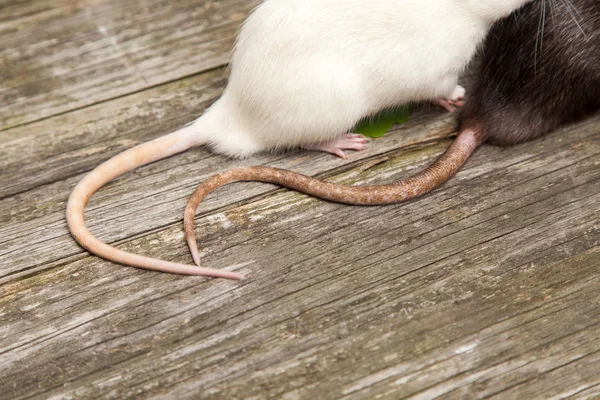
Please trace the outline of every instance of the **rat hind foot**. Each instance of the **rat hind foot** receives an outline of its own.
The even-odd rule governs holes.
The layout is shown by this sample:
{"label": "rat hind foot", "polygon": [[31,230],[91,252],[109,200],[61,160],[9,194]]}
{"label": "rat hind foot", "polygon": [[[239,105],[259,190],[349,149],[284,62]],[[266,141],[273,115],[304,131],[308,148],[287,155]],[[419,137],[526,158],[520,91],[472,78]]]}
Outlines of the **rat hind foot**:
{"label": "rat hind foot", "polygon": [[461,85],[457,85],[451,94],[448,98],[444,98],[432,101],[431,103],[435,105],[443,108],[449,112],[455,112],[457,108],[461,107],[465,104],[464,100],[465,90]]}
{"label": "rat hind foot", "polygon": [[347,157],[343,151],[348,149],[360,151],[366,149],[367,137],[366,139],[363,135],[350,133],[339,138],[326,142],[319,143],[311,145],[303,146],[304,149],[309,150],[313,150],[327,152],[335,155],[346,160]]}

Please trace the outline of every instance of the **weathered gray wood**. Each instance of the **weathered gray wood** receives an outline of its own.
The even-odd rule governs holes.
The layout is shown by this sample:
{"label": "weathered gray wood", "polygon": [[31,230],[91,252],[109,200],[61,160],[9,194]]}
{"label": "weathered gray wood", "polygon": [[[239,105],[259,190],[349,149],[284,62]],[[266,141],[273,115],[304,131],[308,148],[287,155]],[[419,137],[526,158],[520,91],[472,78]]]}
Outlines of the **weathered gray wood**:
{"label": "weathered gray wood", "polygon": [[227,62],[236,32],[242,20],[257,2],[252,0],[214,0],[201,2],[186,0],[165,1],[161,0],[121,1],[101,0],[90,3],[85,2],[36,0],[6,3],[0,10],[0,32],[2,43],[0,49],[0,130],[99,102],[223,65]]}
{"label": "weathered gray wood", "polygon": [[[68,193],[83,174],[116,153],[167,132],[197,116],[222,92],[227,74],[224,68],[235,30],[251,7],[251,1],[227,0],[201,2],[149,0],[137,1],[0,1],[0,167],[0,399],[46,398],[358,399],[599,398],[600,389],[600,114],[543,139],[508,149],[483,146],[453,180],[423,199],[395,206],[366,208],[335,205],[263,184],[232,184],[205,199],[196,222],[204,265],[241,271],[248,279],[238,282],[174,276],[122,267],[89,255],[76,245],[65,229],[64,208]],[[425,108],[417,111],[406,124],[345,161],[315,152],[257,156],[242,162],[227,160],[201,148],[142,168],[115,180],[91,199],[86,215],[89,227],[101,238],[131,252],[190,263],[181,232],[181,213],[188,193],[206,176],[240,164],[269,164],[352,184],[387,183],[420,169],[446,148],[454,131],[452,116]]]}
{"label": "weathered gray wood", "polygon": [[121,98],[106,104],[101,104],[38,122],[0,132],[0,139],[3,143],[0,153],[0,170],[5,183],[0,190],[0,198],[4,198],[89,171],[106,159],[134,145],[167,133],[198,117],[221,93],[225,83],[225,76],[223,70],[218,70]]}
{"label": "weathered gray wood", "polygon": [[[445,396],[454,397],[529,393],[526,398],[548,398],[576,388],[558,383],[574,381],[582,391],[600,383],[598,304],[600,171],[600,144],[594,120],[544,139],[505,151],[486,146],[450,184],[423,200],[390,207],[353,208],[316,201],[294,193],[282,192],[200,219],[198,229],[206,265],[236,269],[249,276],[242,284],[171,276],[128,269],[90,257],[2,286],[1,371],[5,374],[0,392],[19,396],[95,397],[103,393],[120,399],[140,395],[167,398],[292,398],[325,397],[372,398],[381,393],[384,398]],[[334,179],[365,184],[397,178],[428,149],[391,153],[389,160],[362,171],[360,164]],[[122,248],[172,259],[186,259],[178,225],[123,243]],[[493,168],[500,157],[505,166]]]}

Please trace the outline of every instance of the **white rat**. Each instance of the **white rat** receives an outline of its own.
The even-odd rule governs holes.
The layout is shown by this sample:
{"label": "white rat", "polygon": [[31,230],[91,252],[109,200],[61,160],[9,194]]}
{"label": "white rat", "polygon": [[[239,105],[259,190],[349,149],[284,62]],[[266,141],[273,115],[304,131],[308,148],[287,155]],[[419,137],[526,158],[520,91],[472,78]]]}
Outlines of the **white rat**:
{"label": "white rat", "polygon": [[82,247],[103,258],[127,265],[166,272],[240,279],[240,274],[159,260],[121,251],[98,240],[85,227],[83,215],[85,205],[90,196],[106,183],[132,169],[200,145],[209,145],[214,151],[233,157],[244,157],[261,151],[299,147],[327,151],[344,157],[343,149],[364,149],[365,139],[347,133],[358,121],[387,107],[421,101],[435,101],[447,109],[460,100],[464,92],[457,84],[459,75],[470,60],[492,24],[530,0],[265,0],[246,20],[238,37],[233,55],[229,82],[221,98],[193,123],[173,133],[134,147],[104,162],[80,181],[68,199],[67,220],[70,231]]}

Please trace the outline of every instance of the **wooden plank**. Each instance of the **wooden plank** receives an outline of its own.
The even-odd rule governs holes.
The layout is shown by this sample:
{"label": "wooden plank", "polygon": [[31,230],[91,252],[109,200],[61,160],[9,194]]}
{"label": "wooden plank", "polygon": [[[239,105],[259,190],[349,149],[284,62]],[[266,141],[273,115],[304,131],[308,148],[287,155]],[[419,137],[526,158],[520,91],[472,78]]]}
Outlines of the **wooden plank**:
{"label": "wooden plank", "polygon": [[[0,215],[0,278],[12,279],[20,272],[29,272],[51,267],[53,262],[83,253],[67,232],[64,217],[64,206],[68,195],[82,174],[113,155],[134,145],[170,131],[199,115],[221,92],[225,77],[224,71],[219,70],[117,99],[111,102],[2,132],[0,138],[5,144],[0,151],[0,165],[6,185],[0,189],[0,209],[11,211]],[[140,169],[113,182],[91,199],[86,215],[91,230],[105,241],[113,242],[174,223],[180,223],[185,199],[202,179],[236,165],[261,164],[267,163],[314,175],[345,166],[346,162],[329,155],[312,153],[293,153],[289,155],[262,155],[243,161],[229,160],[201,148]],[[354,161],[422,142],[447,138],[455,132],[451,115],[426,108],[416,111],[409,122],[396,130],[390,135],[371,144],[368,150],[351,155]],[[233,187],[225,190],[224,195],[207,203],[207,211],[272,191],[271,187],[250,184],[243,192]],[[24,154],[31,162],[24,166],[22,161]],[[53,145],[46,145],[49,136]],[[36,252],[27,251],[33,247],[37,248]]]}
{"label": "wooden plank", "polygon": [[200,2],[189,0],[153,0],[133,1],[98,0],[84,2],[37,0],[33,1],[8,2],[0,7],[0,83],[0,130],[34,121],[117,97],[224,65],[228,60],[237,29],[256,2],[251,0],[215,0]]}
{"label": "wooden plank", "polygon": [[[63,206],[70,191],[83,174],[119,151],[170,131],[200,114],[223,90],[229,49],[239,23],[252,7],[252,1],[222,0],[205,2],[152,0],[133,1],[0,1],[0,161],[0,398],[254,398],[365,398],[591,398],[600,395],[600,301],[598,295],[600,264],[600,115],[538,141],[504,150],[485,146],[451,182],[424,199],[390,207],[358,208],[329,204],[262,184],[231,185],[210,196],[202,205],[196,228],[205,265],[241,271],[248,278],[241,283],[159,274],[115,265],[82,252],[66,231]],[[115,181],[92,198],[86,216],[91,230],[104,240],[130,251],[189,263],[181,231],[181,211],[187,195],[206,176],[240,164],[269,164],[352,184],[391,182],[424,166],[446,148],[455,129],[451,115],[419,109],[408,123],[345,162],[323,154],[261,155],[242,162],[227,160],[201,148],[140,169]]]}
{"label": "wooden plank", "polygon": [[[451,398],[502,396],[542,398],[572,394],[574,387],[589,392],[600,383],[599,299],[600,244],[600,138],[597,117],[540,140],[505,150],[484,146],[451,182],[424,199],[390,207],[354,208],[317,201],[292,192],[276,191],[248,203],[211,212],[197,223],[205,265],[238,270],[249,278],[241,283],[172,276],[116,266],[91,256],[64,262],[45,272],[0,286],[0,377],[0,392],[12,398],[112,397],[197,398],[351,398],[355,399],[447,396]],[[332,179],[357,184],[391,181],[424,164],[448,143],[395,150],[376,163],[373,158],[358,161],[332,175]],[[119,244],[127,250],[178,260],[188,260],[179,224],[172,224]],[[224,189],[207,200],[232,195]],[[237,192],[248,185],[232,185]]]}
{"label": "wooden plank", "polygon": [[6,198],[87,172],[110,157],[138,143],[158,137],[178,128],[196,118],[222,93],[226,77],[225,72],[221,69],[188,79],[158,87],[112,101],[34,123],[0,132],[0,170],[5,183],[0,190],[0,198]]}

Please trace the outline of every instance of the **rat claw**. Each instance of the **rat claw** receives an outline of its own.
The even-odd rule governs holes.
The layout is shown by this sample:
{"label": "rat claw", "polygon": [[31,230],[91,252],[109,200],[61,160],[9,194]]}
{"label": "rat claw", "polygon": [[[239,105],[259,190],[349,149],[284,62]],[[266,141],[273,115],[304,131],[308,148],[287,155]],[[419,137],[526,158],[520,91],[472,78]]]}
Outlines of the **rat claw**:
{"label": "rat claw", "polygon": [[431,102],[434,105],[441,107],[447,111],[452,113],[456,111],[456,108],[462,107],[465,103],[464,98],[465,94],[465,90],[461,85],[457,85],[453,90],[449,97],[445,98],[438,99]]}
{"label": "rat claw", "polygon": [[438,100],[432,101],[432,104],[443,108],[444,109],[449,112],[452,113],[455,111],[455,106],[454,108],[453,104],[446,100],[440,99]]}
{"label": "rat claw", "polygon": [[341,149],[337,148],[334,148],[329,151],[329,152],[343,159],[347,159],[347,157],[345,154]]}

